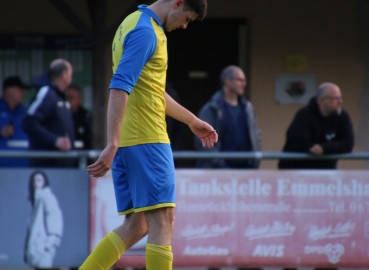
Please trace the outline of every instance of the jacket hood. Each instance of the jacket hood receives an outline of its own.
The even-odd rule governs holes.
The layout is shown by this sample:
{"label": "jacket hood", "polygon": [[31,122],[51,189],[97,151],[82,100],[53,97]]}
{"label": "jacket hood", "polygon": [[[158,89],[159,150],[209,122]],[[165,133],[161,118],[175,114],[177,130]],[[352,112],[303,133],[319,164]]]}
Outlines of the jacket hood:
{"label": "jacket hood", "polygon": [[318,105],[316,97],[312,97],[309,102],[308,105],[308,106],[312,111],[318,115],[320,115],[321,117],[321,115]]}
{"label": "jacket hood", "polygon": [[223,98],[223,94],[222,90],[218,90],[218,91],[214,93],[212,97],[210,99],[210,105],[213,107],[218,108],[220,107],[220,103]]}
{"label": "jacket hood", "polygon": [[[223,107],[224,102],[225,102],[224,98],[224,94],[222,89],[221,89],[214,93],[210,100],[210,105],[215,108],[218,109],[222,107]],[[247,100],[242,96],[238,96],[238,99],[240,103],[242,106],[246,106],[247,102]]]}
{"label": "jacket hood", "polygon": [[51,86],[52,84],[52,83],[49,76],[48,72],[44,72],[41,76],[37,77],[33,82],[33,86],[37,89],[39,89],[44,86]]}

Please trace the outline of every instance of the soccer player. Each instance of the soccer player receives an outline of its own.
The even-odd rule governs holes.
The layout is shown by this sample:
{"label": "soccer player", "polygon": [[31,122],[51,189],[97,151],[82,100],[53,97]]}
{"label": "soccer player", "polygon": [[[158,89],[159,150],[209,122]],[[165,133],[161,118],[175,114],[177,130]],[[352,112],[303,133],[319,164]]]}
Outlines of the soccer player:
{"label": "soccer player", "polygon": [[165,114],[187,124],[193,133],[200,138],[204,147],[212,147],[217,141],[218,135],[213,128],[173,100],[165,91],[167,63],[167,42],[165,32],[187,27],[188,23],[205,16],[207,7],[206,0],[159,0],[148,6],[140,5],[137,11],[128,16],[118,28],[112,45],[113,55],[113,76],[111,80],[108,110],[108,143],[95,163],[87,167],[87,172],[94,177],[103,176],[111,166],[112,170],[118,213],[126,216],[124,223],[103,238],[80,268],[84,270],[109,269],[127,249],[148,233],[148,242],[146,246],[146,270],[171,270],[173,257],[171,246],[174,221],[175,193],[175,176],[172,153],[166,129]]}

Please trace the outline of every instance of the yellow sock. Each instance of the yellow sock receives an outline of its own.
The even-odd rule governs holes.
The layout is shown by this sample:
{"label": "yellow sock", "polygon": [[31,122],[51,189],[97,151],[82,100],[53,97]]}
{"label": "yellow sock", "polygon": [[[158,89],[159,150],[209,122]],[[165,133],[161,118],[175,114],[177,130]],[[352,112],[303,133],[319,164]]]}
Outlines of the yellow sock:
{"label": "yellow sock", "polygon": [[126,250],[126,246],[120,237],[114,232],[111,232],[103,238],[88,257],[83,264],[79,269],[82,270],[106,270],[110,268],[120,257]]}
{"label": "yellow sock", "polygon": [[172,270],[173,253],[172,252],[171,246],[161,246],[148,243],[147,242],[146,249],[146,269],[149,270]]}

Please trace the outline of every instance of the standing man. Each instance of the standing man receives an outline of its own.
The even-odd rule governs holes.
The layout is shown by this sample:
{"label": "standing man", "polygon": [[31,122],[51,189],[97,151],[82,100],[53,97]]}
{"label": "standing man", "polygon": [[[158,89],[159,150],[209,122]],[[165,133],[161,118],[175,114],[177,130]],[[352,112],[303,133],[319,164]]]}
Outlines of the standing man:
{"label": "standing man", "polygon": [[112,172],[118,211],[119,215],[127,215],[123,224],[108,234],[96,247],[80,268],[84,270],[97,270],[110,268],[126,250],[148,233],[148,242],[146,246],[146,270],[171,270],[173,257],[171,245],[174,222],[175,192],[175,175],[172,153],[166,129],[165,114],[185,123],[202,141],[204,147],[211,147],[217,142],[217,133],[210,125],[202,121],[186,109],[174,101],[165,91],[167,63],[167,42],[165,32],[187,27],[188,23],[205,16],[207,5],[206,0],[159,0],[149,6],[142,5],[124,20],[117,30],[113,43],[113,75],[110,85],[110,93],[108,109],[108,143],[97,161],[87,168],[87,172],[94,177],[103,176],[112,166]]}
{"label": "standing man", "polygon": [[75,137],[74,148],[80,150],[84,149],[87,150],[92,149],[92,133],[91,124],[92,118],[91,113],[82,106],[82,96],[81,89],[78,85],[72,84],[66,89],[66,96],[70,106],[70,110],[71,110],[74,123]]}
{"label": "standing man", "polygon": [[[251,103],[243,97],[246,84],[246,78],[241,68],[237,66],[231,65],[223,69],[220,76],[220,80],[223,88],[216,92],[212,97],[201,109],[199,113],[199,118],[207,122],[215,128],[219,135],[219,143],[210,149],[203,149],[199,140],[195,137],[195,149],[201,151],[210,151],[214,152],[221,151],[227,151],[231,152],[236,151],[261,151],[261,133],[258,124],[256,113]],[[223,168],[246,169],[255,169],[259,167],[259,160],[251,159],[242,159],[238,160],[232,159],[206,159],[197,161],[197,167],[204,168]]]}
{"label": "standing man", "polygon": [[[23,102],[25,91],[28,87],[22,81],[19,76],[10,76],[5,79],[3,83],[3,93],[0,99],[0,150],[12,151],[17,150],[26,150],[28,146],[28,138],[21,126],[22,120],[26,112]],[[0,167],[26,167],[29,161],[25,158],[0,158]]]}
{"label": "standing man", "polygon": [[[354,136],[353,127],[348,113],[342,109],[342,95],[339,87],[335,83],[325,82],[319,86],[316,96],[311,99],[309,104],[299,110],[296,114],[292,122],[287,131],[286,138],[286,142],[282,152],[297,152],[308,153],[319,156],[325,154],[335,154],[348,153],[352,151],[354,144]],[[303,160],[283,159],[279,161],[279,169],[335,169],[337,165],[337,160]]]}
{"label": "standing man", "polygon": [[[63,59],[57,59],[51,62],[49,70],[36,80],[34,84],[35,88],[39,89],[33,101],[29,107],[22,124],[24,131],[29,135],[29,150],[53,150],[66,152],[71,150],[74,140],[74,125],[68,102],[64,93],[66,89],[72,82],[72,67],[70,63]],[[31,158],[29,164],[31,167],[75,167],[75,160],[71,159],[43,158]]]}

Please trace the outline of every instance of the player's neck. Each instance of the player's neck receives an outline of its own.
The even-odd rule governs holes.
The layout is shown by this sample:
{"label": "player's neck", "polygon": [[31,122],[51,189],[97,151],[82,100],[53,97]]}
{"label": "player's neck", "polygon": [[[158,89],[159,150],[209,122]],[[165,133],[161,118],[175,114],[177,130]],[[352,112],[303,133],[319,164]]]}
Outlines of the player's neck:
{"label": "player's neck", "polygon": [[158,17],[163,25],[167,22],[166,21],[168,13],[172,7],[173,3],[173,1],[167,1],[159,0],[147,7],[147,8],[153,11]]}

